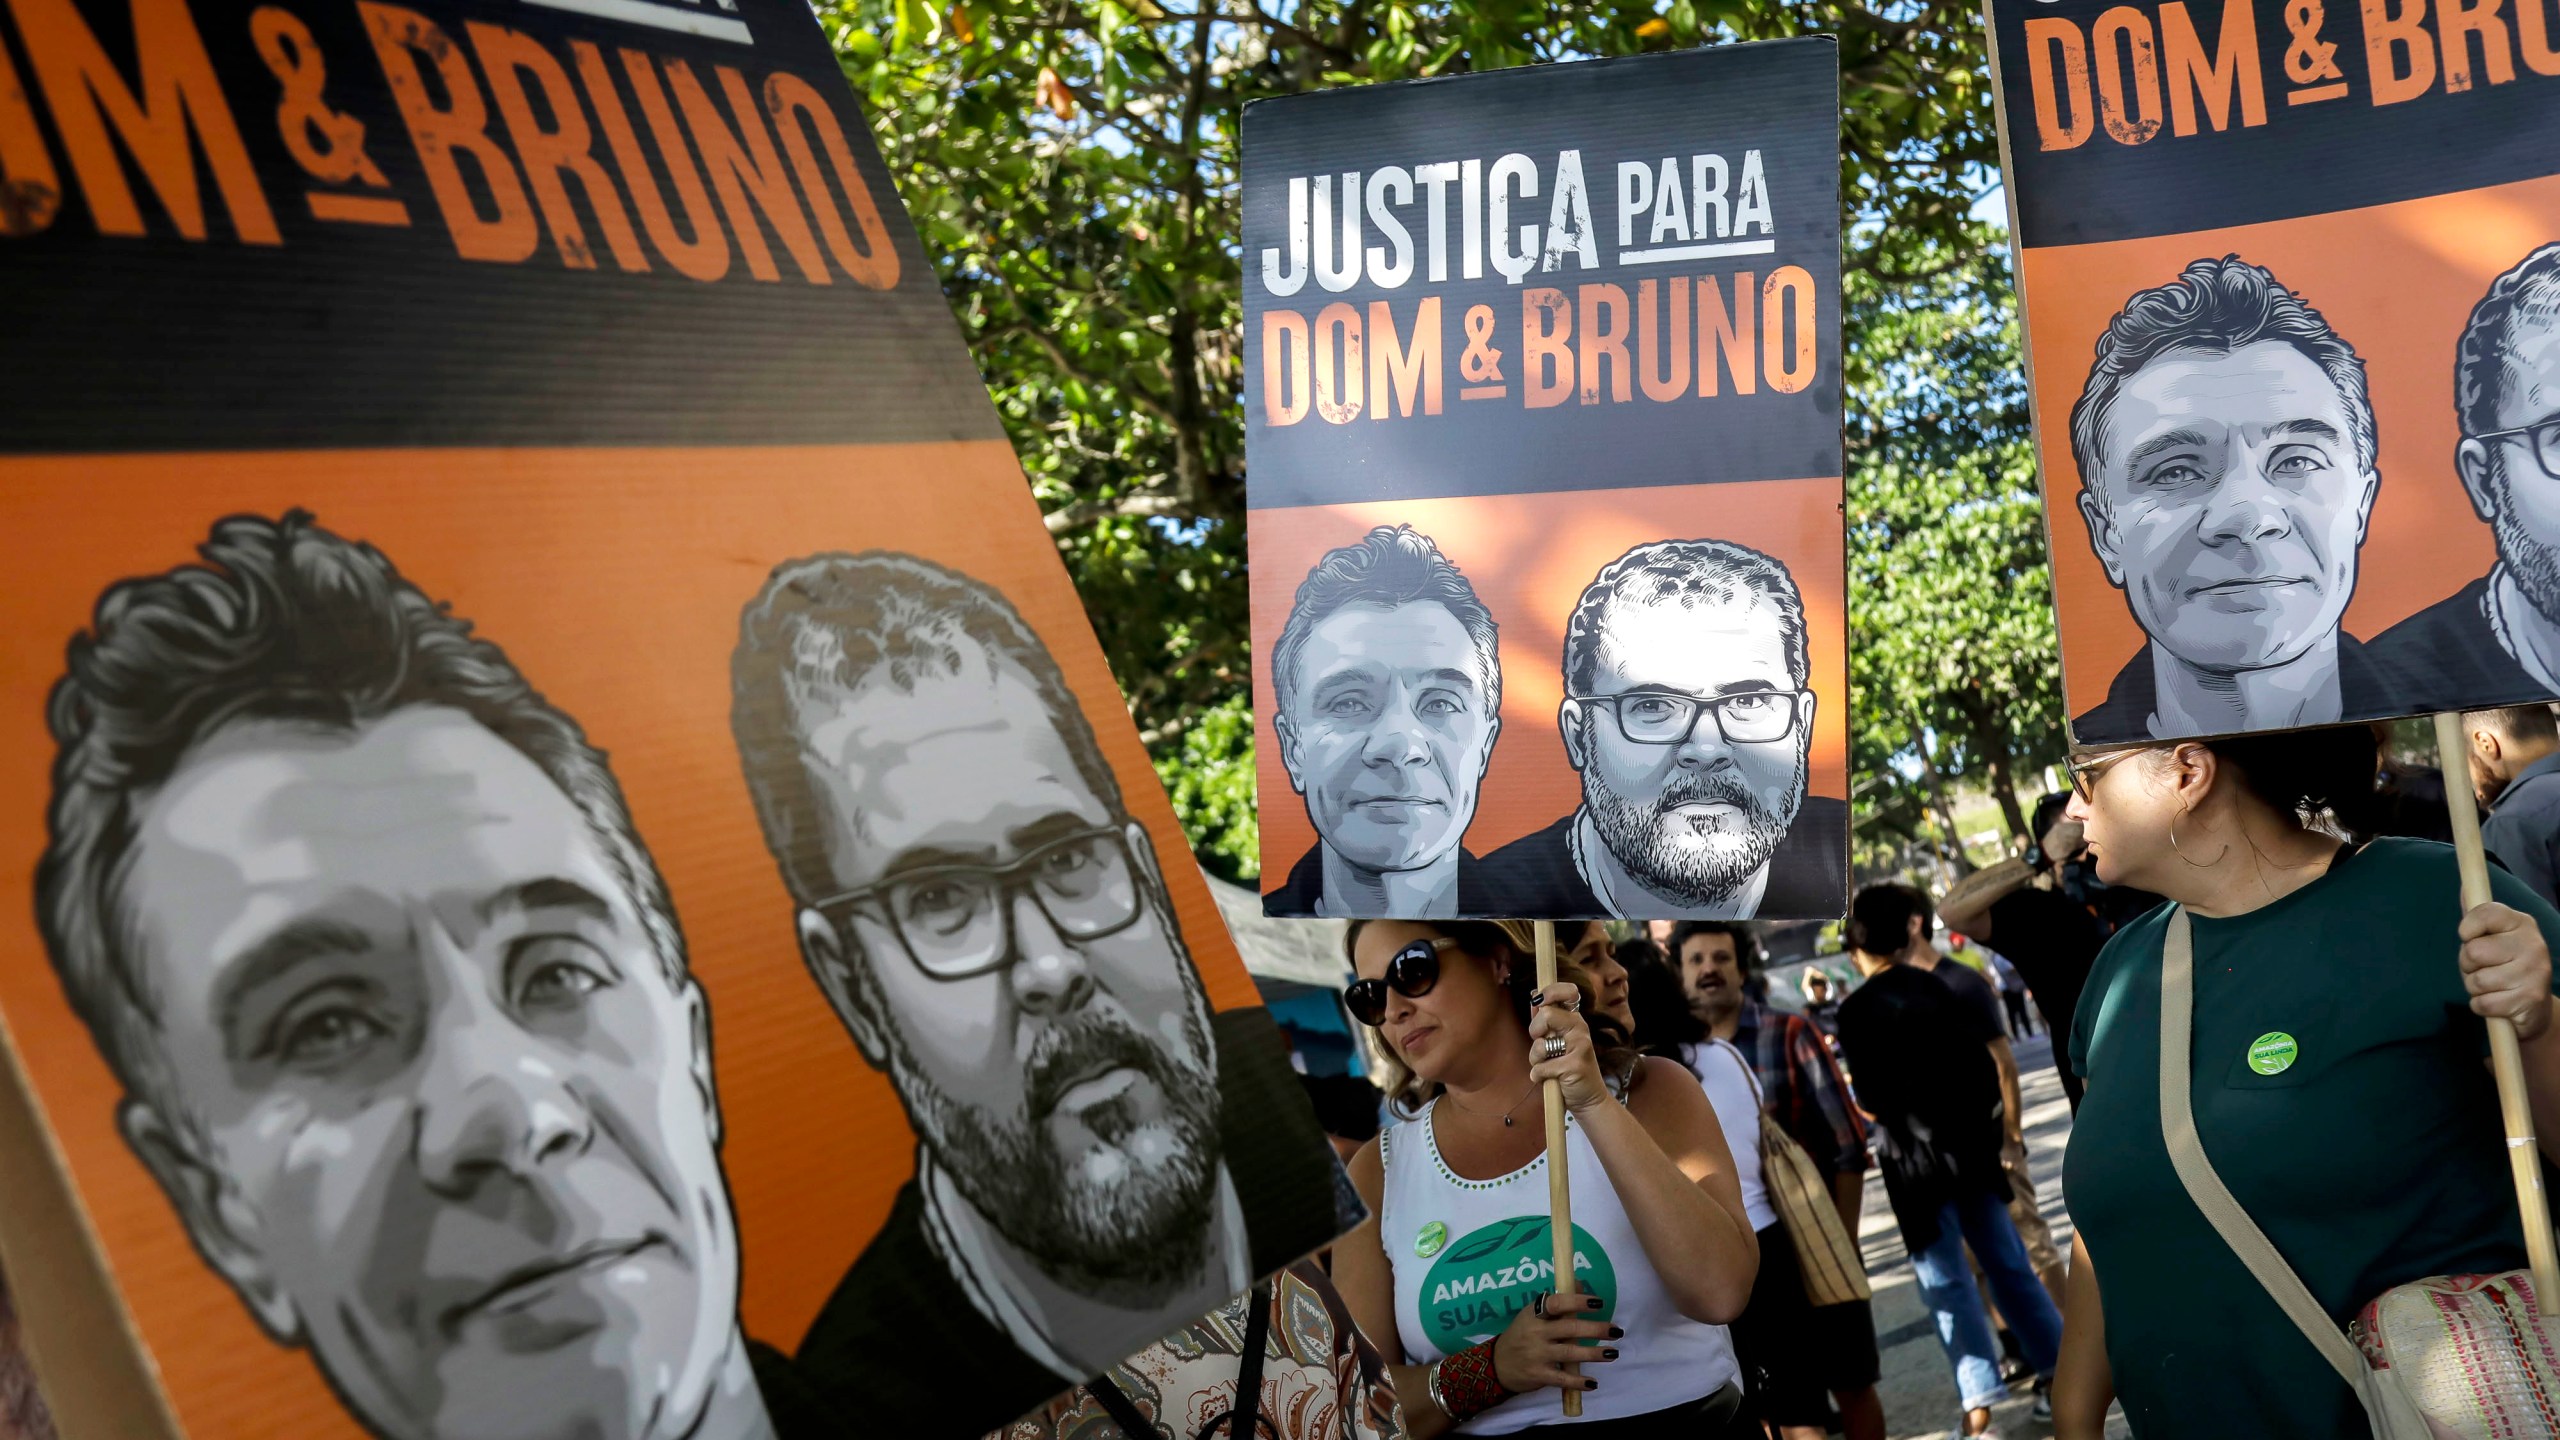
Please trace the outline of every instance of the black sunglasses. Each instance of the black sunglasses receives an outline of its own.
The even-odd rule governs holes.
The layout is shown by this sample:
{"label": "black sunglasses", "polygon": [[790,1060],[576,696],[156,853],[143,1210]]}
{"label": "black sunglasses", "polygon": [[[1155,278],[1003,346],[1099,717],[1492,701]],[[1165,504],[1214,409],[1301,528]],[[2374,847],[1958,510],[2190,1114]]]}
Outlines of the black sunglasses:
{"label": "black sunglasses", "polygon": [[1386,1012],[1389,988],[1411,999],[1430,993],[1441,974],[1439,950],[1456,943],[1445,936],[1415,941],[1398,951],[1388,962],[1384,979],[1359,979],[1342,991],[1344,1005],[1358,1021],[1373,1028],[1382,1024]]}

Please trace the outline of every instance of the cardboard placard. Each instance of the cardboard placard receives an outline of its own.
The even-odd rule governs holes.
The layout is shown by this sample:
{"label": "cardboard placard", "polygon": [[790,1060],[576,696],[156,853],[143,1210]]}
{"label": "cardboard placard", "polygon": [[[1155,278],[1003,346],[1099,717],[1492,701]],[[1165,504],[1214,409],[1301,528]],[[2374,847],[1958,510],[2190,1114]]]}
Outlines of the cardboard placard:
{"label": "cardboard placard", "polygon": [[2395,0],[2353,5],[2312,0],[1990,0],[2071,727],[2081,745],[2255,731],[2545,700],[2560,686],[2560,369],[2560,12],[2547,0],[2491,11]]}
{"label": "cardboard placard", "polygon": [[429,1437],[984,1433],[1151,1342],[1340,1233],[1336,1165],[1205,890],[921,249],[814,17],[787,0],[277,0],[6,0],[0,33],[0,521],[24,542],[0,606],[0,873],[15,878],[0,930],[0,1258],[66,1434]]}
{"label": "cardboard placard", "polygon": [[1845,541],[1841,509],[1837,57],[1832,41],[1815,38],[1372,87],[1261,102],[1247,108],[1243,152],[1250,539],[1265,902],[1273,915],[1834,918],[1847,900]]}

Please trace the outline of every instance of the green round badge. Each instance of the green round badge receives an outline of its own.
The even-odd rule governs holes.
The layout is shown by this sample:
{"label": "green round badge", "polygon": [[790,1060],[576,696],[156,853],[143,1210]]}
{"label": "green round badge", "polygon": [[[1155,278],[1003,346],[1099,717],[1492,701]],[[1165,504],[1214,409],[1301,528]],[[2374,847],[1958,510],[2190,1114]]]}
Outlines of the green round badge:
{"label": "green round badge", "polygon": [[[1416,1297],[1422,1334],[1443,1354],[1453,1353],[1499,1333],[1538,1293],[1555,1290],[1551,1222],[1546,1215],[1526,1215],[1495,1222],[1448,1243],[1424,1275]],[[1600,1296],[1604,1306],[1590,1318],[1606,1320],[1614,1313],[1617,1283],[1610,1257],[1581,1226],[1573,1228],[1576,1290]]]}
{"label": "green round badge", "polygon": [[1423,1259],[1429,1259],[1438,1254],[1447,1243],[1448,1235],[1446,1223],[1435,1220],[1424,1225],[1418,1233],[1414,1247],[1416,1255]]}
{"label": "green round badge", "polygon": [[2264,1076],[2274,1076],[2288,1069],[2298,1057],[2298,1043],[2290,1034],[2278,1031],[2266,1033],[2251,1043],[2247,1053],[2248,1064],[2257,1073]]}

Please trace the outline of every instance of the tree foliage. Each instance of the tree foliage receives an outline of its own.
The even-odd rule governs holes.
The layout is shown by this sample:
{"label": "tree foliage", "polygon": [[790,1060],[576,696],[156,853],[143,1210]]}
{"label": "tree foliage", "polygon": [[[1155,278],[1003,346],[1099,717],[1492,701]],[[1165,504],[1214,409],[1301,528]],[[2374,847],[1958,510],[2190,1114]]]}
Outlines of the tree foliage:
{"label": "tree foliage", "polygon": [[1140,726],[1205,862],[1240,879],[1256,874],[1244,564],[1237,135],[1245,103],[1305,90],[1574,58],[1815,33],[1838,35],[1844,76],[1844,209],[1858,239],[1847,259],[1867,306],[1918,287],[1939,294],[1979,243],[1966,215],[1995,155],[1977,9],[1971,0],[1670,0],[1595,0],[1574,6],[1499,0],[1233,0],[965,0],[941,10],[921,0],[818,0],[846,72],[868,99],[890,169],[915,217]]}
{"label": "tree foliage", "polygon": [[1926,281],[1889,287],[1870,274],[1848,278],[1852,309],[1861,319],[1846,347],[1854,771],[1865,778],[1856,813],[1871,844],[1922,840],[1924,823],[1953,841],[1942,790],[1962,781],[1990,790],[2016,836],[2028,830],[2020,774],[2060,759],[2064,748],[2049,565],[2019,343],[2019,324],[1999,235],[1978,223],[1954,243],[1920,239],[1903,246]]}

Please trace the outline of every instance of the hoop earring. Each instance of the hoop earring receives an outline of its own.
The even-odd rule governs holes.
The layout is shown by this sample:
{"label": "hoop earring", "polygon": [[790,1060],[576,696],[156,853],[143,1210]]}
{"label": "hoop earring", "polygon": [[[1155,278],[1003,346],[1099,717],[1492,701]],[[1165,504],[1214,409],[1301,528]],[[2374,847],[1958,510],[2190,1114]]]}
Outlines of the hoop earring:
{"label": "hoop earring", "polygon": [[2178,843],[2174,819],[2168,837],[2174,853],[2187,864],[2196,868],[2208,868],[2217,863],[2228,854],[2229,846],[2228,841],[2223,848],[2211,861],[2199,862],[2185,856]]}

